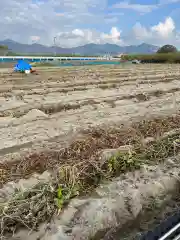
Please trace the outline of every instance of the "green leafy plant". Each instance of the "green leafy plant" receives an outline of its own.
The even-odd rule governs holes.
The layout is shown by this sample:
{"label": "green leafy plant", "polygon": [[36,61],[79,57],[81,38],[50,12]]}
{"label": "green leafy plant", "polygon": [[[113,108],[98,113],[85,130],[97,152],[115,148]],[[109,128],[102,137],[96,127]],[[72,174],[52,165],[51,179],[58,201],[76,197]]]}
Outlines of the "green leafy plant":
{"label": "green leafy plant", "polygon": [[72,186],[63,187],[65,186],[59,186],[57,190],[57,194],[55,200],[55,202],[59,210],[62,209],[63,206],[68,203],[70,199],[74,197],[79,195],[79,188],[78,184],[75,185],[71,187]]}
{"label": "green leafy plant", "polygon": [[111,157],[108,162],[108,171],[113,175],[115,175],[119,173],[119,172],[123,172],[127,170],[136,169],[140,167],[140,162],[135,153],[122,153],[120,152],[114,156]]}

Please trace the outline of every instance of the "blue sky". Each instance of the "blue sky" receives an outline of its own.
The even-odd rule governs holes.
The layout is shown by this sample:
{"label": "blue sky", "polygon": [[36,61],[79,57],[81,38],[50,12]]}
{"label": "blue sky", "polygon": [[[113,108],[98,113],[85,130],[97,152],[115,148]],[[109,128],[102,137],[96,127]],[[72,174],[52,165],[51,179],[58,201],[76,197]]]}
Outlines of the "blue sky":
{"label": "blue sky", "polygon": [[43,44],[52,45],[54,36],[56,39],[56,44],[65,47],[70,47],[93,42],[96,43],[113,43],[121,45],[139,44],[143,42],[158,45],[162,45],[167,43],[176,45],[180,49],[180,23],[179,19],[180,13],[180,0],[102,0],[100,1],[94,0],[11,0],[2,1],[0,10],[1,18],[1,26],[0,33],[1,39],[9,38],[19,42],[28,43],[38,42]]}

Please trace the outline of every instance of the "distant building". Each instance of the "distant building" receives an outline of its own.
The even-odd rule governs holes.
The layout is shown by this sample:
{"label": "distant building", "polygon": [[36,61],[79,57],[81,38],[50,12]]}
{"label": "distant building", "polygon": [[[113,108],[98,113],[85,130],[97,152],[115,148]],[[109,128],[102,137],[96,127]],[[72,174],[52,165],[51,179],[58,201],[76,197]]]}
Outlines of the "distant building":
{"label": "distant building", "polygon": [[120,58],[120,60],[122,56],[127,54],[122,53],[119,53],[113,57]]}

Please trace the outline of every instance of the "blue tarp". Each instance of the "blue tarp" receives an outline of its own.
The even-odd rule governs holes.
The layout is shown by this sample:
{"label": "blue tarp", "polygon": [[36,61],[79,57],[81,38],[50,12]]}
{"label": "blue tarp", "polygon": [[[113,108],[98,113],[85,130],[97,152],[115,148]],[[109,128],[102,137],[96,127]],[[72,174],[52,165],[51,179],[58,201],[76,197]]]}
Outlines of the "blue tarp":
{"label": "blue tarp", "polygon": [[32,68],[31,65],[23,60],[18,60],[18,63],[15,65],[14,70],[15,71],[21,71],[30,70]]}

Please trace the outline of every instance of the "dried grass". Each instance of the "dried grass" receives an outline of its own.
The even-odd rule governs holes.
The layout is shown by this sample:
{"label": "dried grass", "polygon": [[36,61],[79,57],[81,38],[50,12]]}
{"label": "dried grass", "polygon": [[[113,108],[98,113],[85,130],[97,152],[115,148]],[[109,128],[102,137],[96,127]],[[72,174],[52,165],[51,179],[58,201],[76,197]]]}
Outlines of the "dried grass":
{"label": "dried grass", "polygon": [[17,161],[7,162],[0,163],[0,168],[4,173],[0,180],[2,184],[10,180],[12,181],[17,179],[29,177],[32,173],[36,172],[41,173],[48,169],[55,169],[61,164],[76,164],[80,162],[87,162],[91,159],[97,158],[97,154],[103,149],[112,148],[117,148],[122,145],[130,145],[128,144],[136,145],[140,143],[144,138],[149,137],[154,137],[158,138],[164,134],[164,133],[176,128],[179,128],[180,115],[177,115],[173,117],[168,117],[164,119],[156,119],[147,121],[143,121],[139,123],[135,123],[129,127],[124,126],[115,128],[111,128],[107,129],[105,128],[93,129],[83,132],[84,138],[79,140],[74,141],[70,146],[61,150],[57,151],[46,151],[39,153],[34,153],[22,159]]}
{"label": "dried grass", "polygon": [[[45,184],[41,184],[32,189],[22,193],[16,193],[10,201],[0,205],[0,217],[1,221],[0,228],[1,238],[2,240],[7,232],[13,234],[18,228],[23,226],[32,231],[36,230],[40,222],[50,220],[53,214],[58,213],[63,206],[67,204],[72,197],[89,192],[100,183],[102,179],[109,179],[123,172],[130,171],[138,168],[145,163],[152,164],[161,161],[170,156],[176,155],[179,151],[179,133],[173,135],[161,138],[164,133],[173,129],[179,127],[180,116],[163,119],[156,119],[152,121],[145,121],[134,124],[130,128],[98,129],[84,132],[85,138],[72,143],[70,147],[62,150],[57,153],[52,152],[40,154],[34,154],[21,161],[10,163],[1,164],[0,169],[6,173],[1,180],[3,184],[7,181],[30,176],[34,172],[42,172],[47,169],[52,169],[54,173],[51,183]],[[121,153],[105,161],[100,160],[99,156],[100,150],[108,148],[115,148],[126,144],[133,144],[134,148],[134,152],[125,153]],[[142,143],[142,139],[152,136],[160,139],[145,146]]]}

